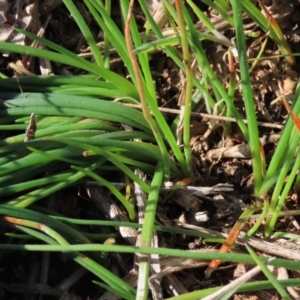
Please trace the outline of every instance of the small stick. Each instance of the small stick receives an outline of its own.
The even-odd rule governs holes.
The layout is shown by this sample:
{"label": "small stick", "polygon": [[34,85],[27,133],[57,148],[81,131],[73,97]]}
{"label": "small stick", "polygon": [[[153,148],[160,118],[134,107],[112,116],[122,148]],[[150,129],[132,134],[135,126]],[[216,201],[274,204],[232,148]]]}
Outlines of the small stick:
{"label": "small stick", "polygon": [[[235,118],[223,116],[214,115],[202,113],[192,112],[191,115],[201,117],[223,121],[236,122]],[[284,125],[278,124],[269,123],[265,122],[257,122],[258,126],[281,129],[285,126]],[[163,112],[169,113],[172,114],[180,114],[182,110],[166,108],[159,107],[158,109]],[[142,109],[141,105],[136,104],[122,103],[122,105],[123,105],[139,109]],[[244,118],[243,122],[247,124],[248,122]]]}

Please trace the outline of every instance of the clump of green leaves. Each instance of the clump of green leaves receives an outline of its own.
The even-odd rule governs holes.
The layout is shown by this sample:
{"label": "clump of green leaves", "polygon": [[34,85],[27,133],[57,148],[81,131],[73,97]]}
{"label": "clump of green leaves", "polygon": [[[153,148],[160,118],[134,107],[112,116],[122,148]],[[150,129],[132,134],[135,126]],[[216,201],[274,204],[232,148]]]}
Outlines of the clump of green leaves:
{"label": "clump of green leaves", "polygon": [[[208,112],[218,111],[234,117],[250,145],[253,161],[254,197],[265,197],[273,189],[270,202],[265,201],[262,216],[248,235],[252,235],[266,218],[266,236],[272,232],[285,199],[297,174],[300,164],[298,152],[299,136],[292,120],[288,120],[270,164],[266,166],[262,155],[251,87],[241,15],[242,11],[249,15],[277,43],[283,54],[290,54],[277,27],[266,19],[250,0],[215,3],[209,0],[204,0],[236,29],[237,46],[247,120],[247,126],[235,107],[233,97],[236,84],[232,82],[229,89],[225,89],[212,70],[200,41],[208,39],[230,47],[235,46],[223,36],[203,13],[189,0],[188,4],[207,28],[207,33],[197,31],[182,0],[177,0],[175,7],[168,1],[163,1],[170,23],[178,26],[180,34],[170,38],[165,38],[162,31],[154,21],[144,1],[140,0],[139,4],[147,18],[154,40],[147,42],[148,31],[141,35],[134,20],[127,19],[130,5],[128,0],[120,1],[123,23],[127,25],[128,33],[127,38],[110,16],[110,1],[83,1],[96,22],[104,33],[104,48],[100,51],[92,34],[73,1],[63,0],[76,22],[92,51],[94,62],[88,61],[48,40],[20,30],[26,35],[51,49],[47,50],[0,42],[1,51],[15,52],[47,59],[81,69],[88,75],[64,76],[9,78],[1,79],[0,130],[18,133],[0,139],[0,194],[4,204],[0,205],[0,214],[20,219],[10,219],[9,223],[18,224],[17,229],[55,247],[55,251],[70,251],[70,256],[103,280],[102,286],[125,299],[135,299],[136,291],[102,267],[100,261],[82,258],[78,251],[97,250],[151,254],[155,253],[209,260],[215,257],[227,260],[251,263],[264,261],[249,250],[250,255],[203,254],[161,249],[105,246],[92,247],[89,240],[82,237],[77,243],[85,244],[73,249],[71,245],[74,229],[35,212],[25,208],[48,195],[66,187],[92,178],[108,188],[125,207],[132,221],[137,214],[122,193],[106,180],[107,173],[118,172],[139,183],[149,196],[145,219],[147,223],[142,229],[143,245],[150,245],[155,216],[155,210],[163,180],[191,177],[191,159],[189,145],[190,113],[201,97]],[[185,112],[183,119],[183,151],[177,143],[173,128],[180,122],[177,118],[171,127],[160,112],[156,99],[156,93],[149,64],[150,51],[157,48],[166,53],[186,76],[186,90],[183,108]],[[109,48],[114,49],[125,64],[129,80],[109,70]],[[141,267],[137,294],[139,299],[146,299],[149,273],[149,260]],[[24,143],[24,135],[18,131],[27,129],[31,113],[35,115],[37,127],[34,139]],[[269,271],[263,270],[270,281],[255,283],[255,289],[275,286],[284,297],[284,292],[270,276]],[[213,288],[184,295],[184,299],[194,299],[213,293]],[[133,173],[136,167],[154,178],[150,184],[144,182]],[[203,74],[200,81],[195,77],[191,69],[191,56]],[[299,264],[277,259],[276,264],[289,268],[299,269]],[[138,104],[143,97],[143,112],[127,107],[123,103]],[[138,69],[132,62],[132,54],[124,47],[132,41],[133,53],[137,57]],[[21,249],[53,251],[51,247],[30,248],[25,246]],[[253,290],[253,285],[245,284],[239,291]],[[179,43],[182,47],[184,63],[180,52],[172,46]],[[300,104],[295,100],[294,113],[300,113]],[[292,279],[281,285],[297,285]],[[17,245],[0,245],[2,249],[12,247]],[[125,125],[131,131],[125,131],[121,127]],[[117,97],[123,104],[113,102]],[[18,93],[20,85],[25,93]],[[40,230],[42,221],[46,227]],[[230,13],[232,6],[233,18]]]}

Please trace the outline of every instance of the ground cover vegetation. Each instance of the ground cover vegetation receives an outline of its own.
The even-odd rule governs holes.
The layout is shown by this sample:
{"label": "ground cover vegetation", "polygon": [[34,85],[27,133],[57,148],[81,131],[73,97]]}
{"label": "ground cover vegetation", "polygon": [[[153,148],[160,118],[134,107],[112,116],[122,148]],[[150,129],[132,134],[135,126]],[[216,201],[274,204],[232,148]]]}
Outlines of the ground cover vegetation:
{"label": "ground cover vegetation", "polygon": [[298,197],[300,186],[299,168],[300,108],[298,82],[299,1],[202,0],[120,1],[69,0],[45,1],[6,1],[0,5],[1,17],[0,49],[1,53],[0,106],[0,188],[1,262],[0,277],[1,299],[184,299],[297,299],[300,284],[299,225]]}

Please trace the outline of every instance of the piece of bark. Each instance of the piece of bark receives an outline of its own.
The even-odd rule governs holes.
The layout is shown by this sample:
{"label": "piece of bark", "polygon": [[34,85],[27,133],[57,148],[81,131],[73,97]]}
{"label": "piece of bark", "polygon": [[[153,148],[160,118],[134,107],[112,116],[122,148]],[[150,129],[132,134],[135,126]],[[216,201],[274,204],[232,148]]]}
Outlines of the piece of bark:
{"label": "piece of bark", "polygon": [[[108,219],[117,221],[130,222],[129,218],[119,206],[106,191],[102,188],[92,185],[88,185],[87,191],[90,196],[93,200],[96,206],[103,215],[107,216]],[[126,240],[132,245],[135,245],[136,241],[137,233],[137,229],[127,227],[119,226],[117,229],[122,237]]]}

